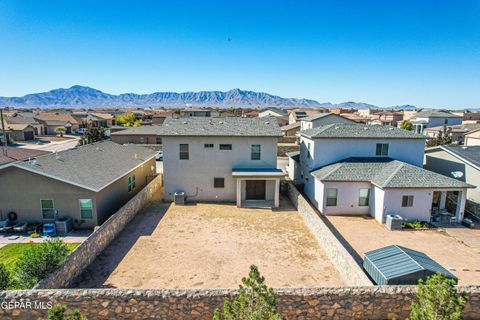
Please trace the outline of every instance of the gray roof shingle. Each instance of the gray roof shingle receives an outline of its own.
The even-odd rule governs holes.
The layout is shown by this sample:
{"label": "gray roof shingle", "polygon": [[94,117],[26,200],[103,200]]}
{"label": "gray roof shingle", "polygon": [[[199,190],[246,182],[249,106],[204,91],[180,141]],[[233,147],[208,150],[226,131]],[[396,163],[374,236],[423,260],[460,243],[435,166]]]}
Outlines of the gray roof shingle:
{"label": "gray roof shingle", "polygon": [[[159,125],[147,125],[149,126],[129,127],[128,127],[123,130],[111,133],[111,135],[116,135],[120,136],[125,135],[159,135],[160,130],[161,126]],[[117,128],[121,128],[123,127],[119,127]]]}
{"label": "gray roof shingle", "polygon": [[428,137],[409,131],[391,126],[375,125],[368,125],[356,123],[349,124],[345,123],[336,123],[327,125],[302,131],[301,130],[301,135],[311,138],[351,138],[374,139],[380,138],[397,139],[427,139]]}
{"label": "gray roof shingle", "polygon": [[32,161],[17,162],[12,165],[19,168],[31,171],[73,184],[94,191],[99,191],[114,181],[123,176],[144,162],[155,156],[156,152],[144,147],[133,145],[122,145],[107,141],[86,145],[60,152],[39,157]]}
{"label": "gray roof shingle", "polygon": [[368,157],[360,158],[349,158],[333,164],[312,171],[312,175],[322,181],[351,182],[369,182],[381,188],[448,188],[454,189],[469,188],[475,188],[473,186],[452,178],[390,158],[372,158]]}
{"label": "gray roof shingle", "polygon": [[480,167],[480,146],[471,146],[448,145],[444,145],[439,147],[454,154],[460,158],[473,164],[479,167]]}
{"label": "gray roof shingle", "polygon": [[[221,118],[216,118],[167,118],[161,127],[160,125],[156,131],[159,136],[230,136],[253,137],[282,137],[281,129],[274,117],[251,118],[229,117]],[[125,130],[121,133],[125,134]]]}
{"label": "gray roof shingle", "polygon": [[413,117],[415,118],[419,118],[417,117],[424,118],[462,118],[462,116],[453,114],[453,113],[443,110],[427,110],[419,112]]}

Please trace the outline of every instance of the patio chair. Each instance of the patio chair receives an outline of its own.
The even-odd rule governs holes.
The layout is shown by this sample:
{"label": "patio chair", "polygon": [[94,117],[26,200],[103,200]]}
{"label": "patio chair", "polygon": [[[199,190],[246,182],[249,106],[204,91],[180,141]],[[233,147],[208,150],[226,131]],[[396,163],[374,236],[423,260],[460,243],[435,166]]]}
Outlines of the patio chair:
{"label": "patio chair", "polygon": [[455,224],[457,222],[457,218],[454,216],[452,217],[450,217],[450,222],[449,220],[450,224]]}
{"label": "patio chair", "polygon": [[0,232],[7,232],[11,230],[12,228],[11,223],[8,219],[6,220],[0,221]]}
{"label": "patio chair", "polygon": [[54,223],[47,223],[43,225],[43,235],[47,237],[52,237],[57,235],[56,231],[56,227]]}

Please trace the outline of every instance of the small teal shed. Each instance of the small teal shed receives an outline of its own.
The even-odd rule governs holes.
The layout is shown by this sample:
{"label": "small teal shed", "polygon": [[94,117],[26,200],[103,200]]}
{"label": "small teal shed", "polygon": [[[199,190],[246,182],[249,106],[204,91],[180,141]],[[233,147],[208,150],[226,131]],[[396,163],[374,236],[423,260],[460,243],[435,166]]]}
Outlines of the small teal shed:
{"label": "small teal shed", "polygon": [[424,279],[438,272],[458,282],[458,278],[424,253],[400,246],[396,245],[392,245],[365,253],[363,267],[377,285],[417,285],[419,279]]}

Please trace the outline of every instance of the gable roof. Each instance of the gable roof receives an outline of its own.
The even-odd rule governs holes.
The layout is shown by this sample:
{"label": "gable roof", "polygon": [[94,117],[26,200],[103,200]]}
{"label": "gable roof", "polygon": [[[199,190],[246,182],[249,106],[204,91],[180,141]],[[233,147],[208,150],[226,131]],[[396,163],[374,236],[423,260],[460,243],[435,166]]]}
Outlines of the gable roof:
{"label": "gable roof", "polygon": [[28,124],[32,125],[39,124],[33,117],[27,117],[18,116],[14,117],[6,118],[5,121],[6,123],[15,124]]}
{"label": "gable roof", "polygon": [[320,168],[312,171],[312,175],[321,181],[334,182],[369,182],[382,189],[391,188],[402,188],[406,189],[411,188],[450,189],[475,188],[474,186],[452,178],[418,167],[396,160],[384,157],[353,157]]}
{"label": "gable roof", "polygon": [[463,118],[462,116],[454,114],[445,110],[426,110],[419,112],[412,117],[414,118]]}
{"label": "gable roof", "polygon": [[338,118],[342,121],[346,122],[348,121],[352,123],[355,123],[355,121],[349,119],[333,113],[320,113],[312,116],[311,116],[301,119],[303,121],[309,121],[309,122],[324,118],[329,117]]}
{"label": "gable roof", "polygon": [[286,116],[288,115],[288,111],[284,109],[280,108],[271,107],[267,108],[259,110],[259,114],[260,113],[267,111],[271,111],[276,113],[282,116]]}
{"label": "gable roof", "polygon": [[294,122],[296,123],[289,124],[281,127],[282,132],[283,131],[287,131],[292,129],[299,128],[301,124],[300,122]]}
{"label": "gable roof", "polygon": [[[416,285],[418,279],[438,272],[454,280],[458,280],[456,276],[425,254],[421,252],[397,245],[392,245],[370,251],[365,253],[364,267],[377,284],[382,285],[397,283],[406,283],[411,282]],[[414,274],[418,276],[413,278],[408,275],[414,276]]]}
{"label": "gable roof", "polygon": [[426,151],[427,154],[433,151],[439,150],[439,149],[443,150],[459,159],[472,165],[480,170],[480,146],[471,146],[449,145],[440,146],[429,148]]}
{"label": "gable roof", "polygon": [[17,162],[9,165],[11,166],[45,176],[92,191],[98,192],[137,167],[141,165],[155,156],[156,152],[144,147],[133,145],[122,145],[107,141],[90,144],[48,155],[42,156],[32,161]]}
{"label": "gable roof", "polygon": [[112,132],[111,135],[123,136],[124,135],[159,135],[160,133],[159,128],[160,130],[161,126],[153,124],[154,125],[149,125],[134,127],[121,127],[125,129],[124,130],[116,131],[117,132]]}
{"label": "gable roof", "polygon": [[30,157],[36,157],[48,154],[51,152],[41,150],[29,149],[25,148],[5,147],[0,147],[0,165],[2,165],[13,162],[27,159]]}
{"label": "gable roof", "polygon": [[156,129],[157,134],[161,136],[227,136],[250,137],[279,137],[283,136],[280,128],[275,117],[246,118],[236,117],[227,117],[223,118],[217,117],[211,117],[209,118],[167,118],[163,124]]}
{"label": "gable roof", "polygon": [[390,126],[376,125],[368,125],[356,123],[336,123],[327,125],[302,131],[301,130],[301,135],[311,138],[350,138],[373,139],[381,138],[396,139],[428,139],[426,136],[402,129]]}
{"label": "gable roof", "polygon": [[69,122],[72,124],[77,124],[78,122],[71,114],[61,113],[47,112],[42,113],[36,114],[34,118],[37,120],[46,121],[58,121]]}

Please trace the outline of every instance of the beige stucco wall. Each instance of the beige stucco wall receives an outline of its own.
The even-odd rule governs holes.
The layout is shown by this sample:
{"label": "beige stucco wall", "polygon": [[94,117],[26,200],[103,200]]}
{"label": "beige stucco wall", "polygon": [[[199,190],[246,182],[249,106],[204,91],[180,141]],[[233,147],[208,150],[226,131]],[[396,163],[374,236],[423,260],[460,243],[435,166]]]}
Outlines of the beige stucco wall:
{"label": "beige stucco wall", "polygon": [[115,135],[111,135],[111,140],[116,143],[122,144],[126,144],[130,143],[135,144],[157,144],[157,136],[155,135],[123,135],[113,134]]}

